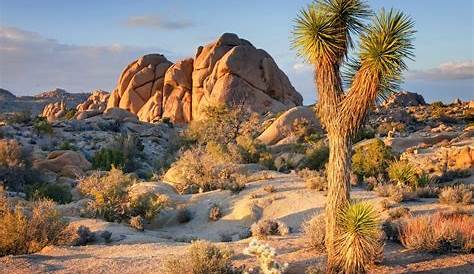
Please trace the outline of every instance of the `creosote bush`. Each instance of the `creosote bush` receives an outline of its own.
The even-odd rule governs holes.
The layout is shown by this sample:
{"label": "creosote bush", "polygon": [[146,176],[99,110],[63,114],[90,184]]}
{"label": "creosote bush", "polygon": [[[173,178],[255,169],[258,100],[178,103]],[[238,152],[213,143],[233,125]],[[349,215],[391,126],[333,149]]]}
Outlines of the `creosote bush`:
{"label": "creosote bush", "polygon": [[45,184],[37,184],[29,185],[26,189],[26,193],[27,199],[31,200],[46,199],[50,199],[56,202],[61,204],[65,204],[71,202],[72,200],[71,188],[69,185],[55,184],[43,183]]}
{"label": "creosote bush", "polygon": [[308,246],[309,247],[319,252],[325,252],[325,218],[324,214],[323,214],[313,216],[310,220],[305,221],[302,226],[305,239]]}
{"label": "creosote bush", "polygon": [[31,208],[31,212],[27,213],[22,209],[18,207],[12,207],[6,203],[5,193],[1,189],[0,192],[0,227],[0,256],[11,255],[25,254],[37,252],[48,245],[59,243],[61,234],[67,226],[67,222],[61,218],[55,206],[54,202],[47,200],[42,200],[34,202]]}
{"label": "creosote bush", "polygon": [[305,152],[305,158],[304,158],[302,166],[309,169],[316,170],[320,170],[325,166],[329,159],[329,148],[327,144],[322,140],[321,140],[308,147]]}
{"label": "creosote bush", "polygon": [[179,274],[183,273],[196,274],[229,274],[240,273],[240,271],[232,266],[232,262],[231,258],[233,253],[230,249],[216,245],[206,241],[194,241],[188,248],[185,254],[168,258],[166,258],[163,262],[159,273],[168,274]]}
{"label": "creosote bush", "polygon": [[474,224],[474,217],[466,214],[449,214],[437,213],[432,215],[427,215],[409,218],[402,221],[400,231],[400,237],[401,243],[407,248],[422,251],[439,253],[452,252],[474,252],[473,230]]}
{"label": "creosote bush", "polygon": [[103,148],[97,152],[96,153],[93,158],[92,161],[93,168],[106,171],[111,170],[112,166],[118,167],[119,168],[123,168],[125,165],[125,157],[122,151],[115,149]]}
{"label": "creosote bush", "polygon": [[361,178],[366,177],[376,177],[380,174],[384,174],[386,169],[393,158],[393,154],[390,147],[386,146],[381,140],[377,139],[376,140],[366,145],[358,147],[355,151],[352,157],[352,164],[353,172]]}
{"label": "creosote bush", "polygon": [[383,249],[382,235],[380,227],[380,220],[379,215],[372,205],[366,202],[360,202],[347,205],[338,215],[337,223],[341,229],[341,233],[339,237],[336,241],[336,261],[339,269],[344,273],[365,273],[370,265],[371,265],[381,256]]}
{"label": "creosote bush", "polygon": [[278,235],[283,236],[289,234],[290,231],[287,225],[282,222],[278,220],[274,220],[270,219],[271,220],[261,220],[256,223],[252,224],[251,228],[252,236],[256,237],[259,239],[264,239],[271,235]]}
{"label": "creosote bush", "polygon": [[113,167],[105,176],[98,173],[92,175],[84,179],[79,183],[78,188],[82,194],[92,198],[92,202],[88,206],[88,213],[94,217],[99,217],[110,222],[116,222],[126,221],[133,217],[139,216],[145,220],[149,221],[155,217],[168,203],[168,198],[164,195],[151,193],[136,195],[130,193],[129,188],[136,183],[136,179],[129,175],[124,174],[122,171]]}

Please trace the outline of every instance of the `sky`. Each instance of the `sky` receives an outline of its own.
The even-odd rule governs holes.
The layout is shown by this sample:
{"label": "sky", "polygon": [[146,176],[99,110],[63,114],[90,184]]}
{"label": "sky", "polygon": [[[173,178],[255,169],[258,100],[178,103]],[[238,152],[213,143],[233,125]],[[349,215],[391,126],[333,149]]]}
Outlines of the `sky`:
{"label": "sky", "polygon": [[[232,32],[252,42],[256,47],[266,50],[288,76],[295,87],[303,96],[305,104],[315,103],[316,98],[312,66],[297,57],[290,44],[293,21],[300,9],[308,5],[311,1],[297,0],[213,0],[190,1],[184,0],[100,0],[65,1],[61,0],[0,0],[0,86],[18,95],[29,95],[60,87],[72,92],[86,92],[96,89],[113,90],[122,69],[138,57],[148,53],[161,53],[172,61],[194,56],[197,47],[211,42],[226,32]],[[400,9],[414,19],[417,31],[415,45],[416,60],[407,62],[409,66],[402,89],[422,94],[427,101],[438,101],[451,102],[455,99],[474,100],[474,0],[367,0],[371,7],[376,11],[383,7]]]}

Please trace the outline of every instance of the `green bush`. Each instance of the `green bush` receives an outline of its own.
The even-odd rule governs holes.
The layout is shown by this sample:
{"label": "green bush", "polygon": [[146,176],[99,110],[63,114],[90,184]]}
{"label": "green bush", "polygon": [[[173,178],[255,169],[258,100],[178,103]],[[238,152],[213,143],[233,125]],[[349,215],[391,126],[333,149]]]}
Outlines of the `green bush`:
{"label": "green bush", "polygon": [[72,201],[71,187],[67,185],[53,184],[34,184],[27,186],[26,191],[27,199],[32,200],[46,199],[50,199],[58,203],[63,204],[68,203]]}
{"label": "green bush", "polygon": [[304,160],[303,161],[302,167],[314,170],[319,170],[323,168],[328,161],[329,159],[329,148],[322,140],[306,149],[305,156]]}
{"label": "green bush", "polygon": [[370,127],[361,127],[353,137],[352,139],[352,143],[356,143],[366,139],[371,139],[375,137],[375,130]]}
{"label": "green bush", "polygon": [[36,182],[39,176],[36,170],[31,169],[30,152],[23,147],[19,142],[13,139],[10,140],[6,139],[0,139],[0,182],[3,182],[8,189],[12,191],[24,191],[26,186]]}
{"label": "green bush", "polygon": [[109,171],[107,170],[111,170],[112,166],[118,167],[119,168],[123,168],[125,164],[125,157],[121,151],[114,149],[103,148],[95,154],[92,160],[92,164],[94,169],[104,170]]}
{"label": "green bush", "polygon": [[88,213],[93,217],[100,217],[109,222],[122,221],[127,221],[134,217],[139,216],[146,220],[150,220],[154,217],[168,204],[168,198],[164,195],[150,193],[139,195],[135,195],[129,191],[129,188],[136,183],[136,179],[129,175],[125,175],[122,171],[113,167],[107,174],[102,176],[98,173],[92,175],[84,179],[79,183],[78,188],[81,193],[93,199],[93,200],[88,206]]}
{"label": "green bush", "polygon": [[77,112],[77,110],[75,109],[70,109],[66,111],[65,115],[65,119],[70,120],[72,120],[75,116]]}
{"label": "green bush", "polygon": [[140,166],[139,159],[142,155],[144,149],[144,145],[142,144],[141,140],[137,135],[128,133],[129,134],[122,134],[114,138],[114,140],[109,144],[108,148],[114,151],[120,151],[122,154],[124,159],[122,169],[126,172],[132,172],[136,170]]}
{"label": "green bush", "polygon": [[35,117],[33,121],[33,131],[39,136],[45,134],[51,134],[53,133],[53,129],[51,124],[49,123],[45,117]]}
{"label": "green bush", "polygon": [[356,148],[355,152],[352,157],[352,167],[353,171],[359,178],[368,177],[376,177],[380,174],[384,174],[386,169],[393,158],[393,154],[391,151],[390,147],[385,146],[385,145],[381,140],[377,139],[367,145]]}

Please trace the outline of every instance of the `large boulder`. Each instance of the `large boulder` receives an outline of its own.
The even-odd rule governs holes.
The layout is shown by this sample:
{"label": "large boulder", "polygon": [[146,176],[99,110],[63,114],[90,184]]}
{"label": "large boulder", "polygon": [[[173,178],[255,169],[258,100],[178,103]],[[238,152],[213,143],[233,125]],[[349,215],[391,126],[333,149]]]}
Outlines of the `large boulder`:
{"label": "large boulder", "polygon": [[110,96],[107,105],[107,109],[117,107],[127,110],[137,115],[140,110],[147,102],[152,97],[162,98],[162,93],[165,71],[173,64],[160,54],[150,54],[141,57],[130,64],[125,68],[120,77],[117,86]]}
{"label": "large boulder", "polygon": [[383,106],[388,107],[405,107],[412,106],[425,105],[426,103],[422,95],[406,91],[404,92],[396,93],[390,96],[383,104]]}
{"label": "large boulder", "polygon": [[236,34],[225,33],[215,42],[199,48],[195,57],[192,81],[193,85],[192,96],[192,119],[201,119],[205,108],[210,105],[244,105],[252,111],[261,113],[282,111],[302,104],[302,97],[294,88],[285,74],[280,70],[271,56],[263,50],[255,48],[249,41],[239,38]]}
{"label": "large boulder", "polygon": [[290,109],[284,113],[273,122],[261,135],[257,137],[261,142],[267,145],[273,145],[277,143],[281,140],[285,138],[290,136],[294,131],[294,127],[297,126],[297,121],[305,121],[309,127],[315,130],[322,130],[319,122],[317,119],[314,111],[307,107],[302,106],[298,106]]}
{"label": "large boulder", "polygon": [[168,117],[174,123],[181,124],[190,122],[192,118],[192,81],[193,59],[188,59],[178,62],[169,68],[165,76],[163,91],[163,117]]}
{"label": "large boulder", "polygon": [[110,94],[108,92],[101,90],[94,90],[91,94],[85,101],[79,104],[76,108],[77,112],[75,116],[76,118],[79,117],[82,119],[91,117],[97,115],[101,114],[105,111]]}
{"label": "large boulder", "polygon": [[50,103],[45,106],[42,112],[41,116],[44,117],[50,122],[57,120],[65,116],[67,110],[64,101],[59,102],[51,103]]}
{"label": "large boulder", "polygon": [[81,154],[77,152],[69,150],[60,150],[51,152],[46,159],[42,160],[38,160],[34,162],[34,167],[40,170],[45,170],[54,172],[62,175],[68,177],[79,177],[84,175],[84,172],[92,168],[91,163]]}

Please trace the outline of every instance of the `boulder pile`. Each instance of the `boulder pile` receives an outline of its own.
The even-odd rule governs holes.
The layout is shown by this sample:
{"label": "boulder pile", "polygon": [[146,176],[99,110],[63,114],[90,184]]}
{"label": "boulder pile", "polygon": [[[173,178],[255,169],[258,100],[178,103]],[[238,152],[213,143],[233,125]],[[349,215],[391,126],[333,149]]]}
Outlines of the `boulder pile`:
{"label": "boulder pile", "polygon": [[118,107],[129,111],[137,115],[141,121],[154,122],[166,117],[175,123],[181,124],[203,118],[203,114],[206,107],[212,105],[243,105],[251,111],[261,113],[284,111],[302,104],[302,97],[294,88],[285,74],[279,68],[271,56],[262,49],[258,49],[246,40],[239,38],[236,34],[225,33],[213,43],[199,47],[194,59],[186,59],[173,64],[162,55],[156,54],[145,55],[127,66],[122,73],[116,87],[108,100],[107,108]]}

